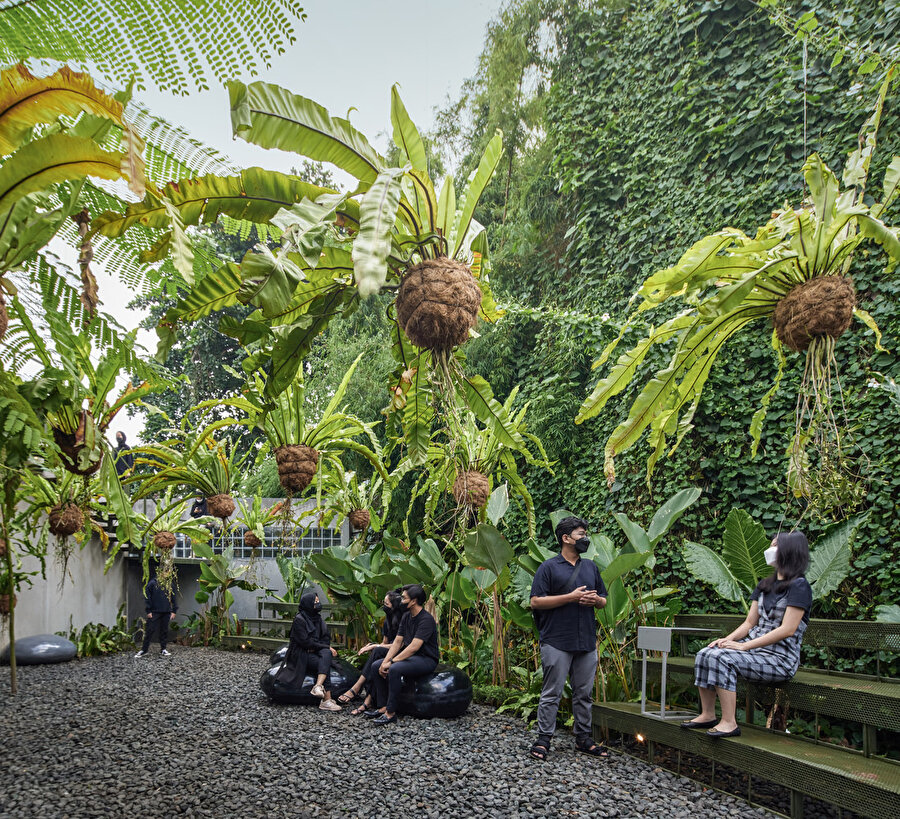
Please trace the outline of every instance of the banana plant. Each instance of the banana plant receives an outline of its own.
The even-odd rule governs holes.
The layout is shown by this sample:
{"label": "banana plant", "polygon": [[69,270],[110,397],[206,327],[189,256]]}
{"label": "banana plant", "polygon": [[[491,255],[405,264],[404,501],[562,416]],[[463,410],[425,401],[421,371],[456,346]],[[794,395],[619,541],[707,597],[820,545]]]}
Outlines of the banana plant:
{"label": "banana plant", "polygon": [[[66,65],[48,77],[35,77],[23,63],[0,71],[0,295],[16,296],[18,290],[7,274],[33,266],[38,251],[49,243],[71,216],[85,207],[84,188],[89,177],[112,181],[125,180],[135,195],[143,196],[146,188],[142,142],[124,118],[123,103],[129,95],[112,96],[98,89],[88,75],[72,71]],[[82,298],[87,314],[95,314],[97,305],[97,283],[90,268],[91,246],[82,242],[80,263],[83,285]],[[121,136],[121,150],[108,150],[114,132]]]}
{"label": "banana plant", "polygon": [[[485,229],[474,220],[474,211],[500,160],[503,136],[498,132],[489,142],[483,157],[458,198],[450,175],[438,191],[429,175],[424,143],[394,86],[391,101],[392,134],[403,164],[394,168],[347,119],[332,116],[315,102],[271,84],[228,82],[234,136],[264,147],[291,151],[313,160],[332,163],[357,181],[354,189],[346,193],[312,186],[295,177],[252,169],[234,177],[179,180],[119,213],[106,213],[94,220],[92,230],[109,237],[122,235],[138,224],[159,231],[155,254],[173,253],[188,238],[182,228],[221,217],[236,218],[273,228],[282,240],[275,252],[260,244],[238,264],[227,264],[196,282],[188,293],[160,322],[161,356],[174,339],[174,327],[240,301],[258,308],[243,322],[223,319],[219,329],[246,344],[260,344],[259,364],[266,367],[265,396],[269,401],[289,387],[312,342],[334,316],[353,310],[358,302],[384,288],[396,289],[409,269],[428,260],[444,259],[467,264],[479,295],[476,312],[490,322],[500,315],[489,289],[490,258]],[[467,379],[448,362],[457,360],[447,352],[413,347],[398,320],[394,352],[398,362],[394,402],[403,404],[402,425],[411,445],[422,444],[422,430],[433,410],[432,382],[453,369],[455,384],[484,423],[492,421],[490,399],[481,382]],[[179,231],[170,225],[177,216]]]}
{"label": "banana plant", "polygon": [[[882,247],[889,258],[889,272],[900,259],[898,228],[886,225],[881,218],[900,192],[900,157],[894,156],[885,173],[880,198],[868,205],[862,198],[873,194],[866,185],[885,97],[891,80],[890,74],[881,90],[873,115],[863,125],[857,149],[850,153],[843,172],[843,191],[837,178],[817,154],[810,155],[802,170],[809,199],[796,209],[788,206],[774,210],[772,219],[751,235],[730,227],[697,241],[674,266],[658,271],[645,280],[635,295],[640,302],[619,336],[604,351],[594,368],[604,365],[633,321],[658,308],[670,311],[673,300],[683,303],[682,311],[651,328],[647,336],[619,358],[581,406],[576,422],[581,423],[599,414],[608,401],[630,386],[649,351],[657,345],[673,345],[669,363],[648,378],[625,418],[614,430],[605,444],[605,472],[610,486],[615,480],[615,456],[632,447],[649,428],[648,484],[657,461],[668,446],[670,456],[690,430],[706,381],[719,353],[747,328],[775,319],[771,341],[779,365],[773,384],[761,399],[761,406],[750,421],[751,455],[756,455],[767,407],[778,389],[788,362],[783,347],[805,352],[807,366],[798,396],[797,425],[788,454],[788,482],[796,495],[812,501],[819,490],[806,451],[811,445],[824,456],[819,460],[841,462],[841,430],[831,405],[830,380],[837,367],[834,357],[834,342],[855,316],[874,332],[876,348],[881,349],[880,332],[870,314],[856,306],[850,274],[855,252],[866,242]],[[806,312],[795,308],[801,298],[816,306],[816,316],[828,313],[817,305],[838,305],[843,312],[840,323],[793,326],[794,317]]]}
{"label": "banana plant", "polygon": [[[723,599],[742,603],[746,611],[750,595],[760,580],[771,574],[771,568],[767,566],[763,554],[770,542],[761,524],[753,520],[744,510],[733,509],[726,518],[721,549],[718,553],[707,546],[691,541],[684,542],[683,554],[687,568],[696,579],[709,584]],[[849,573],[852,547],[858,529],[866,516],[859,516],[828,527],[810,552],[810,564],[805,576],[812,587],[813,600],[821,600],[836,589]]]}

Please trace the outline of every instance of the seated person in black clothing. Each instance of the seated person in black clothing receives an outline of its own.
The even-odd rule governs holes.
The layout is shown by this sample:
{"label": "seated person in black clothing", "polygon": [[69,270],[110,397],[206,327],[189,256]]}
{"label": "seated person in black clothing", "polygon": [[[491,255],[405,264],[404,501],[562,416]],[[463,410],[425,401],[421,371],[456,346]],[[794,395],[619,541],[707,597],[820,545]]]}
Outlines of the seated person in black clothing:
{"label": "seated person in black clothing", "polygon": [[285,659],[275,677],[283,685],[301,687],[308,671],[316,674],[315,682],[309,693],[322,699],[319,709],[330,711],[341,711],[341,707],[331,698],[330,685],[330,672],[332,658],[337,656],[336,650],[330,646],[330,638],[328,629],[321,617],[320,613],[322,606],[316,593],[308,592],[301,596],[298,612],[293,621],[290,633],[288,650]]}
{"label": "seated person in black clothing", "polygon": [[435,670],[439,657],[439,648],[437,626],[434,617],[422,608],[427,598],[422,585],[414,584],[404,588],[401,597],[401,607],[405,607],[406,611],[401,620],[398,632],[384,659],[375,666],[377,673],[374,678],[377,703],[385,703],[384,707],[365,712],[366,717],[375,718],[374,725],[386,725],[396,722],[398,701],[403,680],[427,675]]}
{"label": "seated person in black clothing", "polygon": [[387,593],[384,598],[383,607],[385,617],[382,627],[383,638],[381,644],[368,643],[359,650],[358,655],[369,653],[369,658],[361,672],[360,676],[349,690],[338,697],[337,701],[343,705],[349,704],[361,696],[362,688],[367,687],[367,693],[362,704],[350,712],[352,716],[358,716],[373,707],[372,691],[373,681],[375,674],[374,667],[377,662],[385,657],[398,632],[399,625],[404,612],[401,606],[401,593],[398,589]]}

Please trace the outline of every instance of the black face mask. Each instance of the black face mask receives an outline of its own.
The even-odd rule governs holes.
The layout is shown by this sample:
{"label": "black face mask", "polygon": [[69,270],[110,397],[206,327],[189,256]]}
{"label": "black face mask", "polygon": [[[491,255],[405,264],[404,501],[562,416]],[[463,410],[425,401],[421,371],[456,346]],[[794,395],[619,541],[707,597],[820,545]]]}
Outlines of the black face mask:
{"label": "black face mask", "polygon": [[412,608],[415,603],[415,601],[411,599],[405,604],[401,602],[401,607],[406,611],[411,611]]}
{"label": "black face mask", "polygon": [[389,614],[394,610],[391,606],[387,604],[383,604],[382,607],[383,611],[387,614]]}
{"label": "black face mask", "polygon": [[319,612],[321,611],[323,607],[321,602],[315,602],[313,606],[313,611],[315,612]]}
{"label": "black face mask", "polygon": [[584,554],[589,548],[591,544],[590,539],[584,536],[579,539],[575,541],[574,546],[575,550],[580,554]]}

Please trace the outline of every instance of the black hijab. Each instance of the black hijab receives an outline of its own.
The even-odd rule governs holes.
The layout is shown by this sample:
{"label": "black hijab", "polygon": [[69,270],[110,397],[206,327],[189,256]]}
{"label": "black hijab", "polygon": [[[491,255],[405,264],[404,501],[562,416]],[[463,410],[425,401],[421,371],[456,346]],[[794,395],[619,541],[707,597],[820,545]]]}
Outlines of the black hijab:
{"label": "black hijab", "polygon": [[298,618],[302,618],[307,626],[309,637],[314,640],[328,640],[328,634],[327,629],[319,611],[315,610],[315,600],[318,595],[314,592],[307,592],[301,596],[298,608]]}

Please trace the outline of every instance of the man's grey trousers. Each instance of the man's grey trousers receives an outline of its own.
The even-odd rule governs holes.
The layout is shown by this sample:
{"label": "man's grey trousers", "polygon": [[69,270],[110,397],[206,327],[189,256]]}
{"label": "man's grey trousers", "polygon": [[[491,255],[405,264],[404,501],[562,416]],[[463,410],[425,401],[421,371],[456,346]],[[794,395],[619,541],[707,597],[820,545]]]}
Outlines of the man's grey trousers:
{"label": "man's grey trousers", "polygon": [[591,695],[596,673],[598,661],[596,649],[588,652],[566,652],[546,644],[541,644],[541,656],[543,671],[543,686],[539,702],[537,716],[538,734],[551,737],[555,731],[558,708],[567,677],[570,679],[572,691],[572,704],[574,720],[574,733],[576,737],[590,737],[592,733],[591,726]]}

